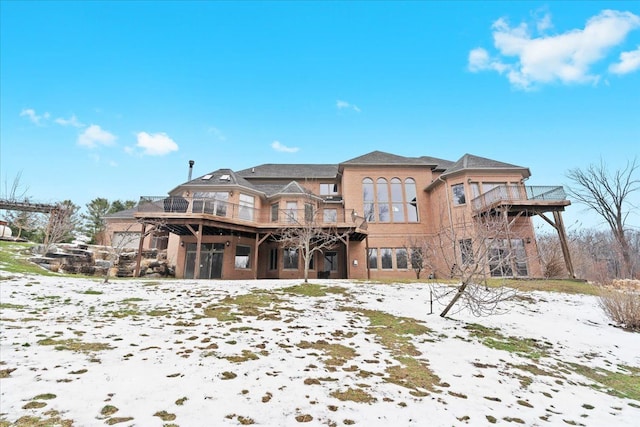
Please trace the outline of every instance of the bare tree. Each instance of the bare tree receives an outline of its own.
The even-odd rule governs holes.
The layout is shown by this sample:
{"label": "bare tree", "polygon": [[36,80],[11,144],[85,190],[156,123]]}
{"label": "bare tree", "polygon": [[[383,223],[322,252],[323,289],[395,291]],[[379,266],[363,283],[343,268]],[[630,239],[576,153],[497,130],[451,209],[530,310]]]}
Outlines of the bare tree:
{"label": "bare tree", "polygon": [[546,278],[562,278],[565,274],[565,268],[563,256],[559,238],[556,234],[549,233],[537,234],[537,247],[539,260],[543,270],[543,276]]}
{"label": "bare tree", "polygon": [[416,279],[420,279],[421,273],[424,271],[430,271],[430,279],[435,275],[435,266],[433,262],[435,258],[435,246],[432,238],[428,236],[410,236],[404,246],[405,251],[408,255],[410,265],[416,275]]}
{"label": "bare tree", "polygon": [[308,278],[311,260],[315,253],[320,253],[327,249],[332,249],[340,242],[345,242],[347,232],[340,233],[335,227],[323,223],[323,210],[318,208],[316,198],[312,195],[306,195],[305,208],[301,216],[298,211],[283,211],[289,225],[280,229],[275,240],[281,243],[285,249],[295,249],[299,253],[303,260],[304,266],[304,283],[308,283]]}
{"label": "bare tree", "polygon": [[5,179],[5,191],[4,198],[11,201],[19,201],[28,200],[27,194],[28,194],[29,187],[22,184],[21,182],[22,174],[22,170],[16,174],[13,180],[11,186],[9,187]]}
{"label": "bare tree", "polygon": [[522,255],[517,249],[512,247],[512,240],[509,234],[509,221],[501,213],[478,216],[455,227],[438,234],[437,237],[442,255],[450,269],[451,276],[459,278],[460,284],[452,291],[434,287],[434,294],[437,300],[446,300],[452,292],[454,294],[440,316],[445,317],[457,303],[459,311],[467,308],[473,315],[480,316],[495,313],[500,303],[514,297],[516,290],[504,287],[487,287],[487,279],[492,273],[499,276],[512,276],[517,274],[518,262],[522,262]]}
{"label": "bare tree", "polygon": [[631,250],[626,234],[627,230],[626,224],[629,214],[638,207],[631,204],[630,198],[632,194],[640,189],[640,179],[633,177],[640,166],[635,159],[627,163],[624,169],[610,172],[602,160],[599,165],[591,165],[585,170],[577,168],[569,171],[567,176],[575,185],[569,189],[569,193],[577,201],[585,205],[599,214],[608,225],[616,241],[619,246],[624,266],[624,275],[629,278],[633,278],[634,272]]}
{"label": "bare tree", "polygon": [[77,213],[79,208],[69,200],[66,200],[56,205],[55,209],[50,212],[48,224],[46,228],[44,240],[44,251],[45,253],[55,244],[69,239],[77,224]]}

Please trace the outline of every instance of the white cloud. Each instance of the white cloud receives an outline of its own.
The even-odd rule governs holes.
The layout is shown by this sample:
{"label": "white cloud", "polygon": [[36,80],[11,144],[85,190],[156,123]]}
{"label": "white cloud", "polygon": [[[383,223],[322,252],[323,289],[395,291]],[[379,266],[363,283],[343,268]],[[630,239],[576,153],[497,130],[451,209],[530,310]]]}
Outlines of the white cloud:
{"label": "white cloud", "polygon": [[616,74],[626,74],[640,69],[640,45],[636,50],[620,53],[620,62],[613,64],[609,67],[609,71]]}
{"label": "white cloud", "polygon": [[143,149],[143,155],[160,156],[165,155],[171,152],[179,150],[176,142],[171,139],[167,134],[161,132],[161,133],[150,134],[145,132],[139,132],[137,135],[137,142],[136,146]]}
{"label": "white cloud", "polygon": [[114,144],[117,137],[109,132],[105,130],[103,130],[100,126],[92,124],[84,130],[84,132],[79,135],[78,140],[78,144],[90,148],[94,148],[99,145],[110,146]]}
{"label": "white cloud", "polygon": [[341,100],[337,100],[336,102],[336,106],[338,110],[345,109],[351,109],[358,113],[361,112],[360,108],[357,106],[346,101]]}
{"label": "white cloud", "polygon": [[47,111],[42,115],[38,115],[34,109],[28,108],[30,109],[23,109],[20,114],[21,117],[26,117],[33,123],[39,126],[41,126],[42,125],[41,120],[44,119],[49,119],[50,115]]}
{"label": "white cloud", "polygon": [[[492,25],[494,44],[499,53],[497,57],[491,58],[486,50],[478,47],[469,52],[468,67],[470,71],[492,70],[506,75],[511,84],[519,88],[528,89],[537,84],[559,82],[567,84],[574,83],[597,83],[601,76],[592,73],[591,69],[593,65],[602,60],[610,49],[622,43],[629,32],[640,27],[640,17],[629,12],[621,12],[610,10],[605,10],[587,21],[584,29],[575,29],[564,33],[551,36],[541,35],[537,37],[532,36],[526,22],[512,28],[504,17],[497,20]],[[552,26],[550,18],[547,13],[535,23],[539,31],[544,31]],[[516,61],[506,62],[507,57],[514,57]],[[621,56],[621,63],[625,63]]]}
{"label": "white cloud", "polygon": [[59,118],[55,119],[54,122],[62,126],[71,126],[80,128],[85,126],[84,124],[78,121],[77,117],[73,114],[69,119]]}
{"label": "white cloud", "polygon": [[276,151],[281,152],[294,153],[300,150],[298,147],[288,147],[282,144],[278,141],[277,140],[272,142],[271,147]]}

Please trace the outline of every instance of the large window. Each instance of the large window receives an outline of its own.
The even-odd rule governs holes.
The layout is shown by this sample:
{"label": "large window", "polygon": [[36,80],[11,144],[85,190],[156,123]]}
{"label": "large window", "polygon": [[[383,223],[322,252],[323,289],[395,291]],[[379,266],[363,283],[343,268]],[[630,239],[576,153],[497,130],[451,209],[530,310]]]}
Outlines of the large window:
{"label": "large window", "polygon": [[382,178],[378,178],[377,183],[377,190],[378,218],[380,222],[390,222],[390,212],[391,211],[389,201],[389,185],[386,179]]}
{"label": "large window", "polygon": [[334,195],[338,194],[338,185],[335,183],[321,183],[320,186],[320,195]]}
{"label": "large window", "polygon": [[414,180],[410,178],[405,179],[404,184],[400,178],[392,178],[389,182],[386,178],[380,177],[375,182],[370,178],[363,179],[362,186],[364,217],[369,222],[392,222],[396,223],[409,222],[418,222],[418,215],[416,185]]}
{"label": "large window", "polygon": [[452,192],[453,204],[456,205],[462,205],[466,203],[466,200],[464,188],[464,184],[456,184],[452,186]]}
{"label": "large window", "polygon": [[240,194],[239,199],[239,215],[240,219],[249,220],[253,221],[254,217],[254,207],[255,205],[254,196],[244,194]]}
{"label": "large window", "polygon": [[371,249],[368,249],[368,267],[371,269],[376,269],[378,268],[377,259],[377,249],[373,248],[369,248]]}
{"label": "large window", "polygon": [[407,269],[408,267],[408,261],[407,250],[403,248],[399,248],[395,250],[396,254],[396,263],[397,269]]}
{"label": "large window", "polygon": [[369,222],[373,222],[376,220],[375,215],[375,208],[374,199],[375,201],[374,192],[374,185],[373,180],[369,178],[365,178],[362,185],[363,191],[363,199],[364,215],[365,219]]}
{"label": "large window", "polygon": [[489,259],[489,265],[491,276],[497,277],[510,276],[528,276],[526,253],[523,239],[495,239],[490,242]]}
{"label": "large window", "polygon": [[193,197],[193,204],[192,213],[205,213],[220,216],[226,216],[229,196],[229,192],[194,192]]}
{"label": "large window", "polygon": [[271,205],[271,221],[274,222],[278,222],[279,218],[279,203],[275,203]]}
{"label": "large window", "polygon": [[411,178],[406,178],[405,181],[405,187],[406,203],[408,219],[409,222],[418,222],[418,216],[417,199],[416,186],[415,181]]}
{"label": "large window", "polygon": [[283,251],[284,269],[293,269],[297,270],[299,262],[298,250],[295,248],[285,248]]}
{"label": "large window", "polygon": [[391,181],[392,222],[404,222],[405,220],[403,197],[402,186],[401,180],[397,178],[393,178]]}
{"label": "large window", "polygon": [[288,201],[290,202],[286,202],[286,213],[287,221],[291,223],[295,223],[297,220],[297,202],[293,201]]}
{"label": "large window", "polygon": [[384,269],[392,269],[393,267],[392,254],[392,249],[390,248],[381,248],[380,251],[381,268]]}
{"label": "large window", "polygon": [[236,246],[235,261],[235,269],[249,269],[251,265],[251,256],[250,258],[251,251],[251,247],[247,246],[242,246]]}

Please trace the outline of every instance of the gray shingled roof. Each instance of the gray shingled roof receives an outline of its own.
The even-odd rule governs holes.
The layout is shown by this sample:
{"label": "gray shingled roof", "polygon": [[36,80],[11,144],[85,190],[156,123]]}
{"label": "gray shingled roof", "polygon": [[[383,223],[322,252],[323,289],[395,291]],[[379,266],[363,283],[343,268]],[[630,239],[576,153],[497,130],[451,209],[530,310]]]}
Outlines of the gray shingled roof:
{"label": "gray shingled roof", "polygon": [[335,179],[338,173],[338,165],[334,164],[264,164],[236,172],[238,176],[248,179],[257,178],[291,179],[314,178]]}
{"label": "gray shingled roof", "polygon": [[235,187],[239,186],[251,189],[256,189],[254,185],[230,169],[223,168],[198,177],[182,184],[181,184],[169,192],[170,194],[181,187],[188,187],[192,188],[201,186],[206,187],[214,186],[231,187]]}
{"label": "gray shingled roof", "polygon": [[215,185],[242,185],[251,187],[251,184],[242,177],[230,169],[222,168],[199,177],[187,182],[183,185],[195,186],[202,185],[208,186]]}
{"label": "gray shingled roof", "polygon": [[134,214],[138,211],[138,206],[135,206],[135,207],[128,209],[105,215],[104,218],[115,219],[119,218],[126,219],[134,218]]}
{"label": "gray shingled roof", "polygon": [[425,163],[429,165],[433,165],[435,170],[445,170],[450,167],[454,164],[454,162],[447,160],[442,159],[428,156],[422,156],[419,158],[425,162]]}
{"label": "gray shingled roof", "polygon": [[511,170],[518,169],[527,171],[526,176],[530,175],[528,168],[523,167],[498,161],[477,156],[469,154],[466,154],[446,169],[442,176],[446,176],[464,170],[479,170],[483,169],[498,170]]}
{"label": "gray shingled roof", "polygon": [[400,156],[393,154],[380,151],[374,151],[367,154],[340,163],[340,165],[427,165],[431,164],[421,158]]}

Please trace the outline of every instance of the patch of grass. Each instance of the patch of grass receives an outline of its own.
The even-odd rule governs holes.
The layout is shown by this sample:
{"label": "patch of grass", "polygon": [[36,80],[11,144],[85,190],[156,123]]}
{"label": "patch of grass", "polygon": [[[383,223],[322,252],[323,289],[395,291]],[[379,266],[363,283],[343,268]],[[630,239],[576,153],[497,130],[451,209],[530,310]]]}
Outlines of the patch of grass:
{"label": "patch of grass", "polygon": [[233,379],[237,377],[237,374],[234,373],[229,371],[226,371],[222,372],[221,376],[223,380],[229,380]]}
{"label": "patch of grass", "polygon": [[430,329],[416,320],[410,318],[394,316],[377,310],[351,310],[368,318],[370,325],[367,331],[375,335],[382,346],[390,350],[395,358],[401,365],[388,367],[385,372],[389,375],[386,381],[411,389],[413,395],[425,395],[425,390],[436,391],[435,386],[441,385],[439,377],[433,373],[425,361],[420,361],[410,356],[417,356],[421,354],[412,343],[412,337],[431,333]]}
{"label": "patch of grass", "polygon": [[640,369],[632,367],[624,366],[619,367],[622,372],[614,372],[601,368],[594,368],[574,363],[565,364],[574,372],[584,376],[594,381],[600,385],[593,387],[614,396],[640,401]]}
{"label": "patch of grass", "polygon": [[175,403],[178,406],[183,406],[184,404],[188,399],[187,397],[183,397],[181,398],[176,400]]}
{"label": "patch of grass", "polygon": [[361,403],[373,403],[377,399],[365,391],[359,388],[349,388],[345,391],[333,391],[329,395],[342,401],[351,401]]}
{"label": "patch of grass", "polygon": [[226,359],[232,362],[238,363],[245,362],[249,360],[256,360],[260,358],[256,355],[256,354],[249,350],[244,349],[246,350],[242,350],[242,355],[230,356],[223,357]]}
{"label": "patch of grass", "polygon": [[6,241],[0,241],[0,265],[2,265],[2,270],[11,273],[30,274],[34,274],[46,276],[61,276],[30,262],[29,259],[32,255],[31,250],[34,245],[33,243],[10,242]]}
{"label": "patch of grass", "polygon": [[296,345],[303,349],[314,349],[322,351],[325,355],[329,356],[329,359],[325,361],[325,364],[331,366],[341,366],[358,355],[352,348],[339,344],[332,344],[323,340],[319,340],[313,343],[306,341],[302,341]]}
{"label": "patch of grass", "polygon": [[6,378],[10,377],[11,373],[18,369],[16,368],[6,368],[8,369],[4,369],[0,370],[0,378]]}
{"label": "patch of grass", "polygon": [[116,407],[112,405],[106,405],[101,409],[100,414],[103,416],[110,416],[117,412],[119,409]]}
{"label": "patch of grass", "polygon": [[239,316],[235,314],[231,313],[232,308],[228,306],[211,305],[205,308],[203,313],[204,317],[214,318],[221,322],[240,322],[241,320]]}
{"label": "patch of grass", "polygon": [[158,411],[153,415],[157,417],[158,417],[163,421],[173,421],[177,418],[175,414],[170,413],[164,410],[160,411]]}
{"label": "patch of grass", "polygon": [[167,316],[171,314],[171,310],[169,309],[155,309],[148,311],[146,314],[150,316],[157,317]]}
{"label": "patch of grass", "polygon": [[300,414],[302,415],[298,415],[295,417],[296,421],[300,422],[301,423],[306,422],[310,422],[314,419],[313,418],[310,414]]}
{"label": "patch of grass", "polygon": [[550,344],[537,340],[529,338],[516,337],[512,336],[507,337],[500,333],[498,329],[485,327],[481,325],[472,323],[465,326],[471,335],[479,339],[481,343],[490,348],[516,353],[532,359],[537,359],[548,356],[547,351],[551,348]]}
{"label": "patch of grass", "polygon": [[321,297],[326,296],[329,294],[345,294],[348,292],[346,288],[335,286],[331,286],[331,287],[318,284],[308,283],[304,284],[296,285],[281,289],[283,292],[301,296],[316,297]]}
{"label": "patch of grass", "polygon": [[124,318],[129,316],[136,317],[143,315],[134,304],[129,304],[115,311],[108,311],[106,314],[112,317],[119,318]]}
{"label": "patch of grass", "polygon": [[411,336],[416,336],[431,333],[430,329],[414,319],[403,317],[394,316],[385,312],[374,310],[352,310],[368,318],[370,325],[368,332],[376,335],[380,343],[386,348],[390,350],[394,353],[402,356],[406,355],[417,356],[421,354],[411,342]]}
{"label": "patch of grass", "polygon": [[391,383],[407,388],[412,389],[414,395],[423,395],[426,393],[422,390],[437,391],[436,386],[441,384],[440,378],[432,371],[426,363],[411,357],[399,357],[395,358],[402,364],[386,368],[388,376],[385,380]]}
{"label": "patch of grass", "polygon": [[57,396],[55,394],[49,393],[44,393],[46,394],[41,394],[34,397],[32,400],[48,400],[55,399]]}
{"label": "patch of grass", "polygon": [[33,401],[29,402],[23,406],[22,405],[22,409],[37,409],[45,407],[47,404],[44,402],[36,401]]}
{"label": "patch of grass", "polygon": [[79,292],[82,294],[87,295],[101,295],[104,293],[101,291],[90,289],[87,290],[83,292]]}
{"label": "patch of grass", "polygon": [[33,416],[24,416],[20,418],[13,423],[0,419],[0,427],[7,427],[11,426],[24,427],[47,427],[51,426],[62,427],[73,427],[74,423],[73,420],[68,420],[60,418],[60,412],[53,410],[49,410],[43,414],[49,418],[44,418]]}
{"label": "patch of grass", "polygon": [[55,350],[66,350],[78,352],[87,353],[111,349],[113,348],[110,345],[105,343],[95,343],[85,342],[75,339],[70,339],[58,340],[51,338],[48,338],[38,341],[38,344],[43,345],[48,345],[55,346]]}
{"label": "patch of grass", "polygon": [[25,307],[24,305],[20,305],[8,303],[0,303],[0,309],[14,309],[18,310],[26,308]]}
{"label": "patch of grass", "polygon": [[117,417],[113,418],[110,418],[104,422],[108,425],[113,425],[130,421],[134,419],[133,417]]}
{"label": "patch of grass", "polygon": [[255,424],[255,421],[251,418],[250,417],[238,416],[237,418],[238,422],[242,425],[250,425]]}

